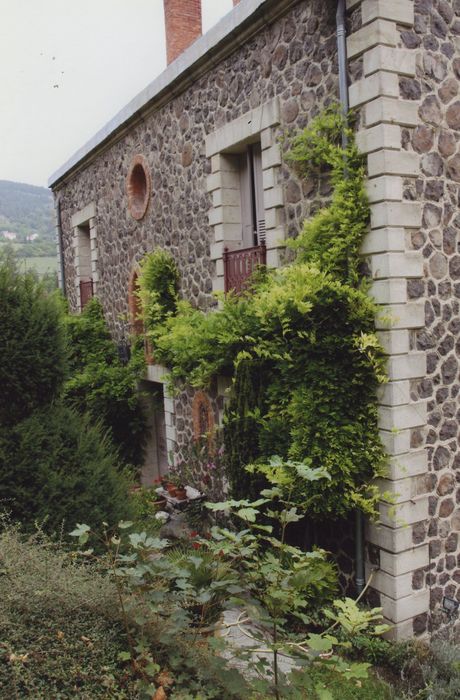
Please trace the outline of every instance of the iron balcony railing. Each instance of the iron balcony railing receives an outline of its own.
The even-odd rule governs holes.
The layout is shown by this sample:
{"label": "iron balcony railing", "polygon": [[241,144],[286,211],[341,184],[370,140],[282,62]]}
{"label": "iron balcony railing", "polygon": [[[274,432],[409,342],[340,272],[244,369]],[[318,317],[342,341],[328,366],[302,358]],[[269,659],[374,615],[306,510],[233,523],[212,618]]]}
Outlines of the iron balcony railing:
{"label": "iron balcony railing", "polygon": [[245,288],[249,279],[257,266],[266,265],[266,250],[265,243],[261,245],[243,249],[239,249],[231,251],[225,248],[223,256],[225,293],[232,290],[239,295]]}
{"label": "iron balcony railing", "polygon": [[82,310],[94,295],[93,283],[92,279],[83,281],[82,279],[79,284],[80,288],[80,306]]}

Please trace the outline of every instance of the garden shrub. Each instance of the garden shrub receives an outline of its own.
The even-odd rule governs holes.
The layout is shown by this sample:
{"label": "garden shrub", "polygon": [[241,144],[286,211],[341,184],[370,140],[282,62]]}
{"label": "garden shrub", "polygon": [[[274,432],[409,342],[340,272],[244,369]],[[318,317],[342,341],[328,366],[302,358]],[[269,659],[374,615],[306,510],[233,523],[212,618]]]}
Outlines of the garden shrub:
{"label": "garden shrub", "polygon": [[179,274],[173,257],[166,251],[162,249],[158,249],[146,255],[141,262],[141,271],[138,279],[139,289],[139,294],[143,311],[143,322],[146,330],[154,330],[157,324],[163,322],[168,315],[175,313],[179,297]]}
{"label": "garden shrub", "polygon": [[116,346],[110,336],[104,318],[101,303],[94,297],[79,315],[70,315],[66,317],[66,325],[69,337],[69,359],[71,374],[64,387],[64,400],[81,413],[88,413],[94,420],[101,422],[110,435],[124,463],[139,467],[143,462],[145,439],[147,428],[145,415],[138,389],[138,381],[142,374],[144,367],[143,347],[134,347],[129,364],[123,365],[119,360]]}
{"label": "garden shrub", "polygon": [[80,564],[39,534],[26,539],[14,528],[7,527],[0,534],[0,697],[5,698],[33,698],[39,700],[78,698],[82,700],[134,700],[137,696],[125,669],[118,659],[118,655],[126,648],[126,637],[115,603],[116,589],[107,577],[88,563]]}
{"label": "garden shrub", "polygon": [[127,497],[130,481],[123,471],[111,442],[103,432],[100,425],[88,416],[83,417],[69,407],[57,403],[37,411],[23,421],[7,429],[0,428],[0,479],[3,508],[10,512],[13,519],[29,529],[33,529],[35,521],[45,521],[46,531],[60,530],[64,521],[68,527],[83,519],[98,528],[103,520],[112,523],[130,515],[130,505]]}
{"label": "garden shrub", "polygon": [[8,257],[0,257],[0,352],[1,356],[0,371],[0,425],[11,425],[29,415],[36,409],[48,405],[60,392],[66,372],[65,338],[60,307],[55,297],[47,293],[35,274],[30,271],[20,274],[14,261]]}

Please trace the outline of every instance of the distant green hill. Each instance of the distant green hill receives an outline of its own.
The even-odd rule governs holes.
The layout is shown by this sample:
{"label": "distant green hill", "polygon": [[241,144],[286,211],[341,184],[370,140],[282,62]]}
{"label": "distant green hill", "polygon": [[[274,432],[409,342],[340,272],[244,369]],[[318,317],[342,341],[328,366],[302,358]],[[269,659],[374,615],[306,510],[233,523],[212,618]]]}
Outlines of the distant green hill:
{"label": "distant green hill", "polygon": [[[39,240],[50,242],[54,241],[55,228],[52,194],[47,188],[4,180],[0,180],[0,231],[6,230],[18,234],[17,242],[25,241],[27,235],[38,234]],[[0,240],[1,242],[2,237],[0,232]]]}

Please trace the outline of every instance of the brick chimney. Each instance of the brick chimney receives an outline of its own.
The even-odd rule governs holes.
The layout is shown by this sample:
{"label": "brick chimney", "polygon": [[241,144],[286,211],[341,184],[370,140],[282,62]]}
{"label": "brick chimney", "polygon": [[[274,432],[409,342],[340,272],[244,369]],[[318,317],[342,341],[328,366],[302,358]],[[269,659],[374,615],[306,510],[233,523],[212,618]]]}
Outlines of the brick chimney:
{"label": "brick chimney", "polygon": [[173,61],[202,34],[202,23],[201,0],[164,0],[167,60],[168,65]]}
{"label": "brick chimney", "polygon": [[240,0],[233,0],[233,4],[235,7],[238,3],[239,5]]}

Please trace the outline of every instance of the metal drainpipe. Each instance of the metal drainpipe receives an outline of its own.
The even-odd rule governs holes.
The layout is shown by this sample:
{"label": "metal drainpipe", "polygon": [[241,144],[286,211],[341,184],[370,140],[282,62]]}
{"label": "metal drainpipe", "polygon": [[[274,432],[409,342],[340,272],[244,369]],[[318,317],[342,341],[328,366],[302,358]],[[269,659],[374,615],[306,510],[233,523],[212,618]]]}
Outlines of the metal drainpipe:
{"label": "metal drainpipe", "polygon": [[61,288],[63,296],[66,297],[66,285],[63,252],[62,225],[61,227],[61,213],[60,200],[58,199],[56,203],[57,232],[59,252],[59,261],[61,277]]}
{"label": "metal drainpipe", "polygon": [[[346,0],[338,0],[336,19],[337,45],[339,77],[339,96],[343,114],[346,117],[349,111],[349,101],[347,71],[346,27],[345,23],[346,19]],[[355,583],[357,594],[361,594],[365,586],[364,557],[363,516],[361,511],[358,508],[355,512]],[[345,149],[349,142],[347,136],[344,131],[342,134],[342,145]]]}

